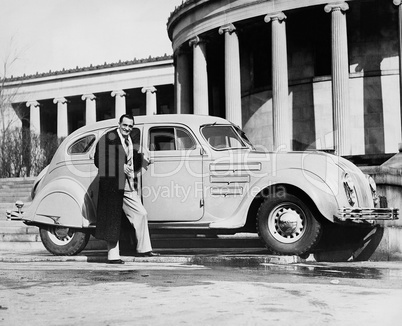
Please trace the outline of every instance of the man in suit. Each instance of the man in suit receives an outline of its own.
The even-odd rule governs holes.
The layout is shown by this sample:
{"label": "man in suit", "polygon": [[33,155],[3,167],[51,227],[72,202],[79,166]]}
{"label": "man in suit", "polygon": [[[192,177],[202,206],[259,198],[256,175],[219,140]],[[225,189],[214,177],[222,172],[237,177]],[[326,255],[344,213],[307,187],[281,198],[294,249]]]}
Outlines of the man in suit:
{"label": "man in suit", "polygon": [[120,257],[119,242],[121,227],[122,209],[129,221],[134,227],[137,240],[137,256],[146,257],[158,256],[152,250],[148,228],[147,213],[137,193],[135,182],[134,172],[141,169],[143,161],[143,157],[133,147],[133,140],[131,136],[131,132],[134,126],[134,119],[132,115],[125,114],[120,117],[118,127],[108,132],[101,138],[96,147],[94,162],[98,168],[99,180],[99,190],[97,210],[97,223],[95,237],[107,241],[108,257],[108,263],[113,264],[124,264]]}

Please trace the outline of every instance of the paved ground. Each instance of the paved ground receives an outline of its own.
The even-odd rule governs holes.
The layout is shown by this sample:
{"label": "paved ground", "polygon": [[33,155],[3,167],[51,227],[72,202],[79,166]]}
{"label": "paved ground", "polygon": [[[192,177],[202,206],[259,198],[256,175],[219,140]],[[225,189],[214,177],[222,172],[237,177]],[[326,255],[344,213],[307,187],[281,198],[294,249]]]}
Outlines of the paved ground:
{"label": "paved ground", "polygon": [[[160,249],[156,250],[161,256],[149,258],[135,257],[134,251],[122,251],[121,258],[127,262],[142,262],[165,263],[201,264],[214,265],[212,264],[232,266],[254,266],[263,263],[280,263],[284,264],[306,261],[297,256],[282,256],[268,255],[265,249],[257,248],[191,248],[187,249]],[[97,263],[106,263],[107,259],[107,254],[106,250],[85,250],[77,256],[54,256],[44,249],[42,250],[14,250],[2,251],[0,248],[0,262],[67,262],[71,261]]]}
{"label": "paved ground", "polygon": [[398,325],[402,319],[402,264],[386,262],[338,263],[261,263],[254,266],[244,267],[244,260],[237,260],[238,266],[232,261],[232,266],[226,266],[224,259],[208,265],[173,262],[169,263],[154,258],[150,261],[139,261],[132,259],[124,265],[108,265],[100,261],[75,261],[0,262],[0,325],[203,325],[295,325],[302,326],[341,325],[390,326]]}

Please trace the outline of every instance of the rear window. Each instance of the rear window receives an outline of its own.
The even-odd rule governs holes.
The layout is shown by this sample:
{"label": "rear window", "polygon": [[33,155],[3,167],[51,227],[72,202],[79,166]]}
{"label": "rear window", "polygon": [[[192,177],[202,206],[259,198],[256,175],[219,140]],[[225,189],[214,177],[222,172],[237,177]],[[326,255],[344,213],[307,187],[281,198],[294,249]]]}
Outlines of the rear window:
{"label": "rear window", "polygon": [[75,141],[73,144],[69,146],[68,151],[67,149],[68,154],[74,155],[75,154],[83,154],[88,152],[94,143],[95,139],[96,139],[95,135],[87,135]]}

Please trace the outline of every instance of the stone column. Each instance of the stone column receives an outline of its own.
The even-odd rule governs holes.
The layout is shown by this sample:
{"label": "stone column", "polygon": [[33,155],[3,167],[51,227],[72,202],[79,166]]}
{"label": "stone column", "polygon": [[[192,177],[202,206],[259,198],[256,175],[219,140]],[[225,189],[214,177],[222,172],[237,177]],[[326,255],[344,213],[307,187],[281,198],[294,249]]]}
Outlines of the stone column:
{"label": "stone column", "polygon": [[26,106],[30,108],[30,130],[31,132],[39,135],[41,133],[40,122],[40,107],[39,109],[40,104],[36,101],[28,101],[27,103],[26,101]]}
{"label": "stone column", "polygon": [[63,97],[59,98],[55,98],[53,101],[54,104],[57,104],[57,137],[60,138],[68,136],[68,123],[67,104],[67,100]]}
{"label": "stone column", "polygon": [[146,115],[156,115],[157,113],[157,109],[156,88],[153,86],[147,86],[142,88],[142,93],[145,93],[146,95]]}
{"label": "stone column", "polygon": [[332,55],[332,91],[333,113],[334,145],[335,153],[340,156],[351,154],[350,138],[351,136],[349,125],[349,72],[348,53],[347,36],[346,17],[344,12],[350,8],[347,3],[343,2],[325,5],[325,12],[331,13]]}
{"label": "stone column", "polygon": [[292,149],[291,143],[292,131],[292,117],[289,106],[288,95],[288,73],[287,58],[286,31],[285,20],[287,16],[282,12],[266,15],[264,21],[272,23],[272,91],[273,113],[273,134],[274,150],[289,151]]}
{"label": "stone column", "polygon": [[193,48],[193,113],[196,114],[209,115],[208,87],[207,62],[206,59],[206,49],[205,42],[201,41],[198,36],[189,41],[189,45]]}
{"label": "stone column", "polygon": [[176,112],[179,114],[183,114],[190,113],[191,102],[190,101],[190,87],[191,83],[190,81],[189,62],[188,53],[180,49],[176,52],[175,59],[175,104]]}
{"label": "stone column", "polygon": [[115,97],[115,118],[118,119],[124,114],[126,114],[126,104],[125,97],[126,93],[122,90],[113,90],[111,94],[112,97]]}
{"label": "stone column", "polygon": [[86,113],[85,115],[86,119],[85,121],[86,125],[94,123],[97,121],[96,114],[96,96],[93,94],[85,94],[81,96],[82,100],[86,102]]}
{"label": "stone column", "polygon": [[219,30],[219,34],[224,34],[225,40],[225,87],[226,119],[239,126],[242,127],[241,95],[240,61],[239,44],[235,26],[232,24],[223,25]]}
{"label": "stone column", "polygon": [[[398,21],[399,41],[399,68],[400,86],[400,105],[401,119],[402,117],[402,4],[402,0],[393,0],[394,5],[398,6],[398,15],[399,23]],[[402,119],[401,121],[401,127],[402,125]]]}

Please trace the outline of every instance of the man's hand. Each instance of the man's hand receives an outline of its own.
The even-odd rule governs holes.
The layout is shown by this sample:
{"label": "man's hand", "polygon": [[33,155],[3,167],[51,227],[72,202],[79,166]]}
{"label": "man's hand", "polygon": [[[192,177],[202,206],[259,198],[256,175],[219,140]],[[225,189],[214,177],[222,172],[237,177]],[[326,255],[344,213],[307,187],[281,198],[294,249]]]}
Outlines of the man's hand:
{"label": "man's hand", "polygon": [[134,178],[134,171],[131,165],[124,164],[124,172],[128,177],[133,178]]}
{"label": "man's hand", "polygon": [[149,157],[143,156],[143,162],[142,164],[145,169],[146,170],[147,170],[149,165],[153,163],[153,162]]}

